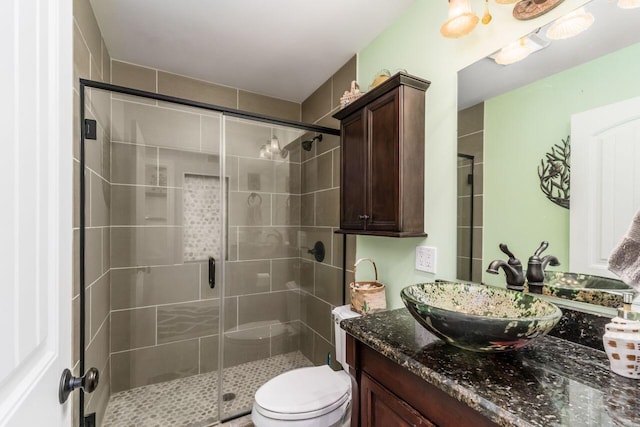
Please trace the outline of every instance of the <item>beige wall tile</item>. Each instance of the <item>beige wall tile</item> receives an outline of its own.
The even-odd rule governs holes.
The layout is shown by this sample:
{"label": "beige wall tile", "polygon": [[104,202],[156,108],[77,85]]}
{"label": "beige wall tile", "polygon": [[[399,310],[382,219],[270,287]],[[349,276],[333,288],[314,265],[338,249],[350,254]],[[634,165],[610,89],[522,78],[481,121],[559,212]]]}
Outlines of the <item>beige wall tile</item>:
{"label": "beige wall tile", "polygon": [[219,370],[218,369],[218,361],[219,339],[218,335],[200,338],[200,346],[199,350],[200,354],[200,374]]}
{"label": "beige wall tile", "polygon": [[248,227],[239,227],[238,231],[239,259],[244,260],[280,258],[289,258],[299,256],[299,250],[296,244],[297,234],[295,228]]}
{"label": "beige wall tile", "polygon": [[271,225],[271,195],[267,193],[245,192],[231,192],[229,195],[229,225],[236,226],[258,226]]}
{"label": "beige wall tile", "polygon": [[150,92],[156,92],[156,70],[114,60],[111,60],[111,82],[114,84]]}
{"label": "beige wall tile", "polygon": [[340,150],[332,150],[332,160],[333,166],[332,175],[333,187],[340,187],[340,175],[341,171],[340,154]]}
{"label": "beige wall tile", "polygon": [[72,297],[74,298],[79,295],[79,240],[79,229],[74,229],[72,232],[72,247],[73,257],[72,261],[73,277],[73,292]]}
{"label": "beige wall tile", "polygon": [[[74,367],[79,360],[79,355],[80,351],[79,347],[80,337],[80,316],[79,312],[80,300],[79,296],[75,296],[72,300],[71,304],[72,308],[72,326],[73,324],[72,333],[72,358]],[[85,343],[87,342],[85,339]]]}
{"label": "beige wall tile", "polygon": [[315,270],[316,262],[302,259],[300,261],[300,270],[301,268],[300,277],[300,283],[301,289],[312,294],[314,293],[315,281]]}
{"label": "beige wall tile", "polygon": [[200,116],[182,111],[149,105],[113,100],[112,105],[112,139],[117,141],[189,150],[200,150]]}
{"label": "beige wall tile", "polygon": [[159,151],[159,185],[163,186],[180,187],[184,187],[184,176],[187,174],[191,175],[214,176],[219,177],[220,171],[219,156],[210,154],[191,152],[172,149],[161,149]]}
{"label": "beige wall tile", "polygon": [[102,59],[101,57],[102,64],[103,80],[108,83],[111,83],[111,58],[105,43],[102,39]]}
{"label": "beige wall tile", "polygon": [[201,122],[202,130],[201,149],[205,152],[215,154],[219,154],[221,141],[221,129],[222,116],[210,116],[201,116],[202,124]]}
{"label": "beige wall tile", "polygon": [[474,156],[474,162],[483,162],[483,132],[478,133],[470,134],[470,135],[458,138],[458,152]]}
{"label": "beige wall tile", "polygon": [[302,103],[302,122],[307,123],[313,123],[327,113],[331,108],[331,99],[332,93],[331,86],[332,86],[330,78]]}
{"label": "beige wall tile", "polygon": [[300,210],[301,196],[293,195],[286,195],[276,194],[272,196],[273,202],[272,220],[273,225],[300,225]]}
{"label": "beige wall tile", "polygon": [[318,177],[318,169],[317,158],[311,158],[313,159],[304,162],[301,166],[301,192],[305,194],[317,191],[318,183],[317,185]]}
{"label": "beige wall tile", "polygon": [[86,285],[91,284],[101,276],[103,271],[102,262],[103,261],[102,254],[102,229],[98,228],[88,228],[85,233],[85,281]]}
{"label": "beige wall tile", "polygon": [[218,332],[219,312],[219,300],[208,300],[202,301],[169,305],[165,305],[157,307],[157,339],[159,344],[213,335]]}
{"label": "beige wall tile", "polygon": [[73,0],[73,14],[80,31],[84,37],[91,53],[97,58],[101,58],[101,50],[102,36],[96,19],[89,1],[83,0]]}
{"label": "beige wall tile", "polygon": [[182,76],[161,71],[158,71],[158,93],[205,103],[231,108],[237,108],[237,89],[225,86],[218,85]]}
{"label": "beige wall tile", "polygon": [[315,296],[335,306],[343,305],[343,297],[342,293],[343,289],[342,276],[342,269],[321,263],[316,263],[315,270]]}
{"label": "beige wall tile", "polygon": [[312,329],[302,322],[300,322],[300,350],[305,357],[311,361],[313,360],[314,333]]}
{"label": "beige wall tile", "polygon": [[321,190],[328,189],[332,187],[332,153],[328,152],[330,153],[325,153],[317,157],[317,169],[316,190]]}
{"label": "beige wall tile", "polygon": [[74,24],[73,37],[73,59],[74,63],[73,84],[76,89],[79,90],[79,78],[89,79],[90,75],[91,59],[89,50],[85,44],[78,27]]}
{"label": "beige wall tile", "polygon": [[300,264],[301,262],[299,258],[294,258],[290,259],[283,259],[271,260],[272,282],[272,291],[297,289],[300,285],[300,271],[301,269]]}
{"label": "beige wall tile", "polygon": [[300,320],[305,323],[315,331],[330,342],[332,333],[331,327],[332,323],[331,316],[331,306],[327,303],[303,291],[301,299]]}
{"label": "beige wall tile", "polygon": [[283,291],[270,293],[244,296],[238,297],[238,328],[243,330],[243,326],[256,322],[267,322],[272,323],[283,322],[287,322],[299,319],[300,313],[300,299],[298,291]]}
{"label": "beige wall tile", "polygon": [[111,225],[182,225],[183,194],[181,189],[158,187],[147,187],[124,185],[111,185],[111,192]]}
{"label": "beige wall tile", "polygon": [[173,303],[196,300],[199,296],[200,274],[199,264],[185,264],[180,265],[140,268],[115,269],[111,271],[111,306],[112,310]]}
{"label": "beige wall tile", "polygon": [[99,53],[98,56],[91,55],[91,80],[98,81],[104,81],[102,75],[103,77],[102,72],[101,53]]}
{"label": "beige wall tile", "polygon": [[91,311],[90,322],[91,338],[95,337],[100,327],[108,317],[110,312],[110,274],[107,273],[91,286],[90,297],[90,313]]}
{"label": "beige wall tile", "polygon": [[482,130],[484,127],[484,101],[474,106],[459,111],[458,116],[458,136],[462,136]]}
{"label": "beige wall tile", "polygon": [[234,155],[244,157],[248,157],[259,158],[261,146],[270,141],[271,133],[271,127],[267,124],[234,118],[225,118],[225,135],[227,155]]}
{"label": "beige wall tile", "polygon": [[147,308],[113,311],[111,313],[111,351],[115,352],[156,345],[156,307],[147,307]]}
{"label": "beige wall tile", "polygon": [[90,188],[88,193],[90,205],[88,224],[93,227],[100,226],[108,226],[110,221],[109,216],[111,201],[110,184],[93,172],[90,172],[85,175],[88,179]]}
{"label": "beige wall tile", "polygon": [[326,226],[339,227],[339,215],[340,193],[340,189],[332,189],[330,190],[316,192],[316,201],[315,205],[316,209],[315,216],[315,226]]}
{"label": "beige wall tile", "polygon": [[79,162],[74,160],[73,163],[73,184],[72,182],[73,190],[73,216],[72,223],[74,228],[79,227],[80,219],[80,185],[79,181],[80,177],[80,167]]}
{"label": "beige wall tile", "polygon": [[291,177],[291,166],[299,169],[299,164],[293,164],[291,165],[287,162],[277,161],[274,162],[275,176],[275,192],[280,193],[295,193],[295,191],[291,191],[291,185],[293,180],[299,181],[299,179],[296,179],[295,170],[293,175]]}
{"label": "beige wall tile", "polygon": [[275,184],[274,161],[266,160],[239,158],[239,191],[264,192],[274,192],[275,188]]}
{"label": "beige wall tile", "polygon": [[79,92],[73,91],[73,149],[73,159],[79,162],[80,156],[80,107]]}
{"label": "beige wall tile", "polygon": [[125,267],[157,265],[181,264],[183,258],[182,247],[183,227],[170,227],[111,227],[111,259],[112,267]]}
{"label": "beige wall tile", "polygon": [[315,193],[310,193],[301,196],[301,218],[300,223],[304,226],[315,226]]}
{"label": "beige wall tile", "polygon": [[113,354],[111,366],[111,387],[113,393],[144,385],[152,384],[190,376],[198,373],[199,369],[198,358],[199,358],[198,339],[186,341]]}
{"label": "beige wall tile", "polygon": [[87,345],[85,356],[86,356],[85,368],[95,367],[99,370],[104,369],[109,357],[110,321],[105,321],[93,340]]}
{"label": "beige wall tile", "polygon": [[227,269],[226,274],[226,296],[234,296],[269,292],[271,289],[271,278],[270,261],[265,260],[261,261],[250,261],[228,262],[225,264]]}
{"label": "beige wall tile", "polygon": [[227,179],[228,191],[239,191],[238,182],[238,157],[234,156],[226,156],[226,173]]}
{"label": "beige wall tile", "polygon": [[240,90],[238,94],[238,110],[246,111],[287,120],[300,121],[301,105],[297,103]]}
{"label": "beige wall tile", "polygon": [[158,155],[158,149],[154,147],[145,147],[136,145],[115,143],[111,143],[112,150],[112,183],[146,185],[158,185],[157,175]]}
{"label": "beige wall tile", "polygon": [[104,273],[108,271],[111,267],[110,246],[110,228],[106,227],[102,229],[102,244],[103,242],[102,251],[102,268],[103,266],[102,272]]}
{"label": "beige wall tile", "polygon": [[317,154],[319,155],[326,152],[334,149],[340,147],[340,137],[336,135],[323,134],[323,141],[318,142],[317,150]]}

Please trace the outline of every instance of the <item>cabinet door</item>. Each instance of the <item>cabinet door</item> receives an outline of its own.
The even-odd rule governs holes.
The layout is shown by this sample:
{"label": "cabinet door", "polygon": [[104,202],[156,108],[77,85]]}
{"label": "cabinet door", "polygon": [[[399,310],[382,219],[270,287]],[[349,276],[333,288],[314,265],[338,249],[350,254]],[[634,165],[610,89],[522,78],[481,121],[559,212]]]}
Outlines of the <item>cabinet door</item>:
{"label": "cabinet door", "polygon": [[399,90],[396,89],[383,96],[369,105],[367,109],[369,140],[369,186],[367,198],[369,216],[366,228],[370,230],[391,231],[401,231],[399,200],[400,176],[399,170],[400,166],[399,155],[400,146],[399,119]]}
{"label": "cabinet door", "polygon": [[366,174],[367,154],[366,132],[363,111],[360,111],[342,121],[341,131],[342,135],[341,144],[341,184],[340,225],[342,229],[357,230],[363,230],[365,226],[366,204],[366,197],[365,184],[367,180]]}
{"label": "cabinet door", "polygon": [[364,373],[362,373],[360,386],[361,394],[360,408],[361,412],[361,427],[404,427],[417,426],[434,427],[436,426],[410,406],[401,400],[387,389],[376,382]]}

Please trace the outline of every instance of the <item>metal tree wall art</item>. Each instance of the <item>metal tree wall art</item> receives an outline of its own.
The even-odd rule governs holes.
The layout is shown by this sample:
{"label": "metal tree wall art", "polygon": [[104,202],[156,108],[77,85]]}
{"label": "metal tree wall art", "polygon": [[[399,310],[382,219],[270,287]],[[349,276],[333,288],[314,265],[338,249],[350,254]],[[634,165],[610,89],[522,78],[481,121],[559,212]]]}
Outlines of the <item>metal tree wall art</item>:
{"label": "metal tree wall art", "polygon": [[545,154],[545,158],[541,159],[541,163],[538,167],[538,175],[540,179],[540,188],[547,198],[554,203],[564,208],[569,209],[570,203],[570,135],[564,140],[562,140],[562,145],[556,144]]}

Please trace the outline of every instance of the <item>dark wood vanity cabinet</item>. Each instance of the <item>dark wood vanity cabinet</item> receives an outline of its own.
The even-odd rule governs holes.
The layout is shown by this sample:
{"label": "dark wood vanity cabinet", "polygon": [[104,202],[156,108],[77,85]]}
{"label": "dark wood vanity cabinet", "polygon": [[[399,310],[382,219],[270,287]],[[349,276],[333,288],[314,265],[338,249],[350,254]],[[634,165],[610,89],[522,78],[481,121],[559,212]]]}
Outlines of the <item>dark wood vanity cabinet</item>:
{"label": "dark wood vanity cabinet", "polygon": [[341,123],[341,172],[340,233],[363,234],[400,237],[427,236],[424,232],[424,152],[425,92],[430,82],[402,73],[398,73],[334,115]]}
{"label": "dark wood vanity cabinet", "polygon": [[351,427],[430,426],[452,427],[469,426],[479,427],[498,426],[483,415],[412,373],[353,337],[347,334],[346,355],[352,379],[352,410]]}

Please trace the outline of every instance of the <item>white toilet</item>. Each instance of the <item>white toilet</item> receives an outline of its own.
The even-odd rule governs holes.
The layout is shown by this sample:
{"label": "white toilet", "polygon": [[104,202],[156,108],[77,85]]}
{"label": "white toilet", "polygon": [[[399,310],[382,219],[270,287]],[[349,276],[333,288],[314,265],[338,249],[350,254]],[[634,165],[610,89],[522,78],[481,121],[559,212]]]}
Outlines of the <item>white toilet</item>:
{"label": "white toilet", "polygon": [[337,307],[332,311],[335,327],[336,357],[345,370],[333,371],[328,365],[296,369],[277,376],[260,387],[256,393],[252,413],[252,421],[256,427],[284,426],[289,427],[345,427],[350,425],[351,401],[351,381],[347,371],[345,344],[347,334],[338,326],[341,320],[361,315],[350,310],[349,305]]}

